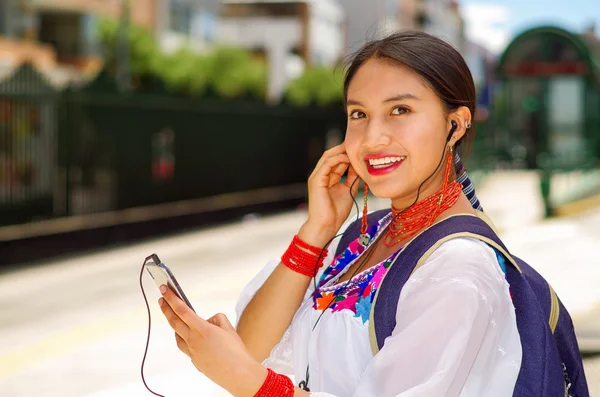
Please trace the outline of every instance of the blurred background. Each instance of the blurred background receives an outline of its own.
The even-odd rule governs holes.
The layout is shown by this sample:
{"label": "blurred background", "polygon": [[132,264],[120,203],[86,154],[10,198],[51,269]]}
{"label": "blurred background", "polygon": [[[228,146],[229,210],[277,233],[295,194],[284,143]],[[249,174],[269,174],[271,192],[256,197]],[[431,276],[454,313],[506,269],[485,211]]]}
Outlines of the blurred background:
{"label": "blurred background", "polygon": [[[235,322],[234,304],[242,288],[269,259],[279,257],[306,217],[306,179],[324,150],[343,141],[346,120],[343,110],[341,61],[365,42],[398,30],[420,29],[449,41],[467,60],[477,87],[476,139],[466,163],[484,208],[496,224],[510,250],[530,263],[549,280],[574,318],[592,395],[600,395],[600,298],[600,52],[600,3],[596,0],[323,0],[285,1],[201,0],[0,0],[0,396],[149,396],[139,375],[149,323],[139,281],[143,258],[155,252],[170,266],[201,317],[224,312]],[[223,396],[228,395],[205,379],[176,348],[172,333],[155,303],[159,293],[145,275],[141,282],[150,301],[153,327],[145,372],[149,386],[165,396]],[[373,197],[372,209],[390,205]]]}

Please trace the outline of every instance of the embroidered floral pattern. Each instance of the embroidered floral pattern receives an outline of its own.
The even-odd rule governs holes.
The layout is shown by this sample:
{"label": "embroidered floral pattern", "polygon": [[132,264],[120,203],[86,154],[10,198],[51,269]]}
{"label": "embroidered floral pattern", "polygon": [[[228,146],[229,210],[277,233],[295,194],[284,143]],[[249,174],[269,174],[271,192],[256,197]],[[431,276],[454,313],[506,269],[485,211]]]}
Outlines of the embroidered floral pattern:
{"label": "embroidered floral pattern", "polygon": [[[319,287],[315,293],[313,308],[320,311],[330,309],[334,312],[339,312],[343,310],[349,310],[354,313],[354,317],[362,319],[363,325],[369,319],[372,303],[376,292],[387,270],[395,258],[399,251],[384,261],[358,274],[348,281],[329,286],[327,284],[338,276],[345,269],[353,264],[364,252],[367,248],[358,243],[358,237],[336,258],[331,266],[325,270],[319,281]],[[374,241],[387,223],[390,217],[385,217],[377,223],[371,226],[368,231],[370,241]]]}
{"label": "embroidered floral pattern", "polygon": [[322,311],[329,307],[330,303],[335,299],[334,292],[322,292],[316,300],[316,309]]}

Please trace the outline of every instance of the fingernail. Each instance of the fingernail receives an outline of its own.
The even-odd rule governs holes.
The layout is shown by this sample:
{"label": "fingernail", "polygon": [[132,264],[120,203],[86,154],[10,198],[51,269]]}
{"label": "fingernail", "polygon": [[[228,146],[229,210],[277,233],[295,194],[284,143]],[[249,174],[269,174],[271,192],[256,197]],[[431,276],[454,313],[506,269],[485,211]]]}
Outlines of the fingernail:
{"label": "fingernail", "polygon": [[160,307],[162,307],[163,303],[164,305],[164,300],[163,298],[159,298],[158,302]]}
{"label": "fingernail", "polygon": [[161,285],[160,288],[160,292],[164,294],[167,290],[167,287],[165,285]]}

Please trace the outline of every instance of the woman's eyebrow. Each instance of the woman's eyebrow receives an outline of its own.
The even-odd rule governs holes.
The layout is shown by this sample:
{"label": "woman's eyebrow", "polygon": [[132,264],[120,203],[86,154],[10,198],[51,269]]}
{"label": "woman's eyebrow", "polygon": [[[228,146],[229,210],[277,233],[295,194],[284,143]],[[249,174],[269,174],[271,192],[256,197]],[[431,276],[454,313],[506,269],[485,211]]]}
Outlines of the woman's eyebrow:
{"label": "woman's eyebrow", "polygon": [[[416,100],[420,99],[418,97],[414,95],[409,93],[404,93],[406,94],[401,94],[388,98],[383,101],[383,103],[393,102],[398,101],[410,99],[412,100]],[[350,99],[346,100],[346,105],[349,106],[353,105],[356,106],[364,106],[361,102],[356,100]]]}
{"label": "woman's eyebrow", "polygon": [[398,101],[410,99],[412,100],[416,100],[420,99],[418,97],[414,95],[409,93],[404,93],[406,94],[401,94],[388,98],[383,101],[385,103]]}

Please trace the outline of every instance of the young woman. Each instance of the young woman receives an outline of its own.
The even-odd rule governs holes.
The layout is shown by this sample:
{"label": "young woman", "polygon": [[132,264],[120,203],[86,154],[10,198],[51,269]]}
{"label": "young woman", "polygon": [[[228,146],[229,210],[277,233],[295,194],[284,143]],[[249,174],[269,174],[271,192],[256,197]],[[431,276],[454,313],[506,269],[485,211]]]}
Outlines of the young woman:
{"label": "young woman", "polygon": [[[394,258],[416,234],[451,215],[475,213],[478,202],[457,180],[454,152],[472,137],[472,122],[475,110],[475,88],[468,68],[460,54],[446,43],[425,33],[404,32],[370,43],[357,52],[348,68],[344,86],[348,125],[344,143],[325,152],[308,180],[309,200],[308,218],[281,258],[271,262],[247,285],[237,306],[239,317],[237,332],[222,314],[205,321],[194,314],[168,291],[161,306],[176,334],[178,346],[204,374],[236,396],[396,397],[423,396],[512,396],[521,364],[522,350],[509,288],[494,250],[476,239],[458,238],[442,244],[411,277],[402,290],[396,312],[396,329],[374,357],[369,342],[368,321],[374,294]],[[358,189],[357,177],[378,197],[390,199],[391,213],[374,224],[363,223],[362,235],[336,255],[338,240],[333,237],[344,230]],[[298,388],[285,374],[294,375]]]}

